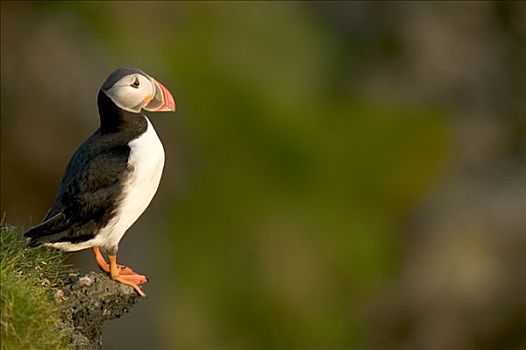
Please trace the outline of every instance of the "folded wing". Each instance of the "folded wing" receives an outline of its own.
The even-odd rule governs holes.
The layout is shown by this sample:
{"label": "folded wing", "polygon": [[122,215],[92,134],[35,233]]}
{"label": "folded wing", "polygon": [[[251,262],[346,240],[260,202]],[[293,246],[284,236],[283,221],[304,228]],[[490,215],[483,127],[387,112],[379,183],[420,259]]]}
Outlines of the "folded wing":
{"label": "folded wing", "polygon": [[126,143],[109,143],[97,132],[84,143],[76,152],[68,165],[53,206],[44,219],[42,223],[28,230],[24,235],[30,238],[28,245],[33,247],[46,243],[68,242],[75,243],[87,241],[95,237],[98,231],[112,219],[118,206],[123,184],[129,171],[127,163],[130,150]]}

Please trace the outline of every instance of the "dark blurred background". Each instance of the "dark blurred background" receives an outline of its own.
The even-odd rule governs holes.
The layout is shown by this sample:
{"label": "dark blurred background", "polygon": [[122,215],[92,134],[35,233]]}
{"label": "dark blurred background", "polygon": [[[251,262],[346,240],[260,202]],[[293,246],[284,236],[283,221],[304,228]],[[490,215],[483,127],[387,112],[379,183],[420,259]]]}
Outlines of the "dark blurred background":
{"label": "dark blurred background", "polygon": [[[52,202],[67,161],[79,144],[99,126],[95,94],[111,70],[120,66],[139,67],[169,87],[177,102],[177,113],[150,116],[167,151],[165,170],[158,194],[148,210],[121,241],[119,259],[151,277],[145,288],[148,296],[130,315],[107,325],[103,338],[107,349],[231,348],[278,349],[325,348],[431,348],[444,349],[525,348],[526,338],[526,2],[437,2],[1,2],[1,210],[9,223],[26,226],[40,222]],[[89,251],[73,254],[71,262],[87,271],[96,267]]]}

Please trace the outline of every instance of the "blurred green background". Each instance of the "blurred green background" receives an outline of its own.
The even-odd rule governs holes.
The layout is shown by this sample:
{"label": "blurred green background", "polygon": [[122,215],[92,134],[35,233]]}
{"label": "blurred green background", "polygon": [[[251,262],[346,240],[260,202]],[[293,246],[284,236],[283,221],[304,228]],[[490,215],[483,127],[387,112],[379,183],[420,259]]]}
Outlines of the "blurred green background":
{"label": "blurred green background", "polygon": [[[518,348],[526,345],[526,144],[526,6],[524,2],[419,3],[357,2],[1,2],[1,209],[9,223],[26,226],[39,222],[51,205],[67,161],[77,147],[98,125],[96,93],[111,70],[123,65],[142,69],[166,85],[177,101],[177,113],[150,116],[167,151],[165,171],[158,194],[149,209],[121,241],[119,260],[151,278],[145,289],[149,296],[130,315],[105,327],[104,348],[195,348],[301,349],[306,348]],[[90,252],[73,253],[71,261],[86,271],[96,268]]]}

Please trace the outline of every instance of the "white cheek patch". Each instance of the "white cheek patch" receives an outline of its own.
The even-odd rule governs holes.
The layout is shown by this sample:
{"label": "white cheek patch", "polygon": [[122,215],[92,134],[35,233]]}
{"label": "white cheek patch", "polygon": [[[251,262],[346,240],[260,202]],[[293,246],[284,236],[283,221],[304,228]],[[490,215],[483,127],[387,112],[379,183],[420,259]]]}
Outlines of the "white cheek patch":
{"label": "white cheek patch", "polygon": [[120,108],[131,112],[138,113],[142,109],[144,100],[151,95],[154,88],[150,81],[144,77],[139,76],[139,85],[137,88],[132,86],[133,80],[128,77],[123,78],[109,89],[105,91],[106,95],[111,98],[114,103]]}

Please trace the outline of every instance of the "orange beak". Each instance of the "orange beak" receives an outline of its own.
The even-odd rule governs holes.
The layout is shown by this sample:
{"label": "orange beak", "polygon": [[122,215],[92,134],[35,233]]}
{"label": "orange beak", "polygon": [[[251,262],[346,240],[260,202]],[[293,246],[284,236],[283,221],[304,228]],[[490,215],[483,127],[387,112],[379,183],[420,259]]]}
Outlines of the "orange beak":
{"label": "orange beak", "polygon": [[148,111],[155,112],[168,111],[172,111],[172,112],[176,110],[176,105],[174,99],[172,95],[165,86],[155,80],[155,79],[151,78],[153,84],[155,88],[155,92],[153,97],[151,101],[145,106],[143,108]]}

